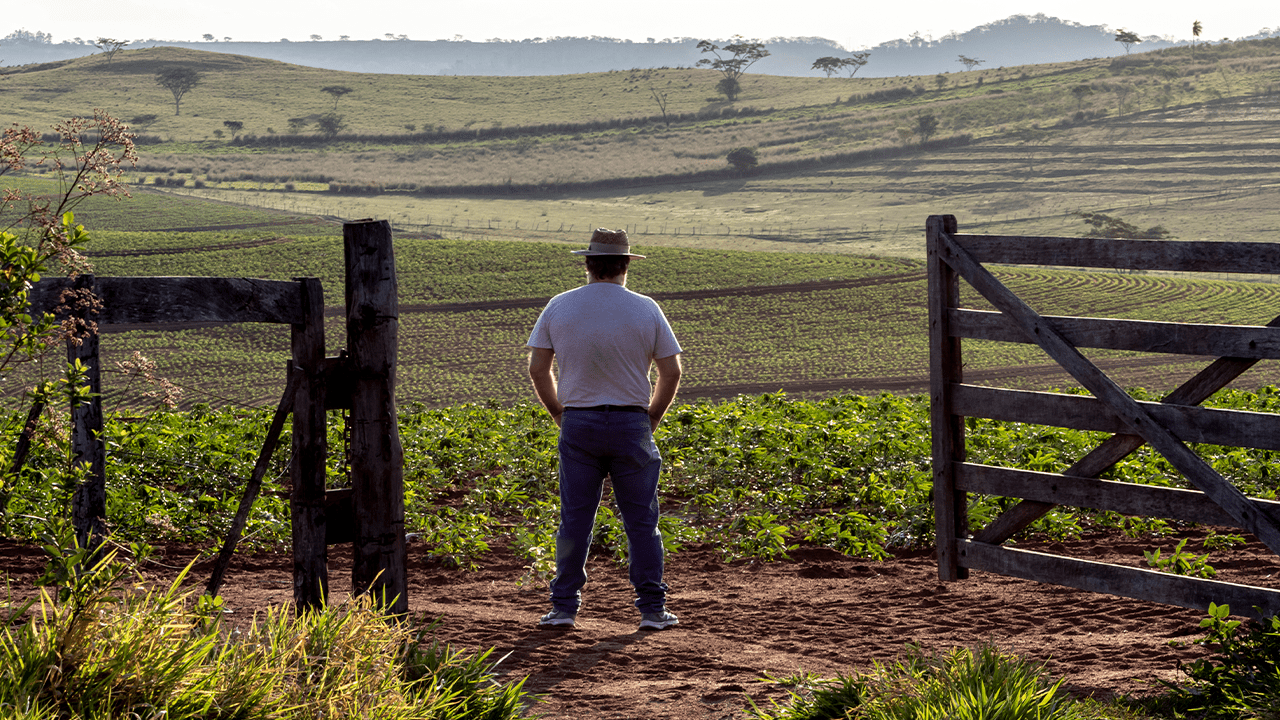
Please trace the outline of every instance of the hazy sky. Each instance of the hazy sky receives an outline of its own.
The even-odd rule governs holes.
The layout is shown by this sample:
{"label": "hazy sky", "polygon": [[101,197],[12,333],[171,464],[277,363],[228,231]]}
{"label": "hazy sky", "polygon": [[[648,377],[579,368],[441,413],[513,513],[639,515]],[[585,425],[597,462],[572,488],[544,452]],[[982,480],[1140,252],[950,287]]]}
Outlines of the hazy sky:
{"label": "hazy sky", "polygon": [[388,32],[418,40],[464,38],[472,41],[562,36],[602,36],[640,41],[675,37],[726,38],[737,33],[749,38],[792,37],[825,37],[853,50],[918,33],[935,38],[1013,15],[1039,13],[1077,23],[1127,29],[1141,34],[1190,40],[1192,23],[1198,19],[1204,27],[1201,39],[1237,38],[1280,27],[1280,5],[1273,0],[1221,0],[1214,2],[1184,0],[994,0],[979,2],[928,0],[866,3],[830,0],[647,0],[607,3],[583,0],[442,0],[419,2],[398,0],[28,0],[5,7],[0,37],[18,29],[51,33],[55,41],[103,36],[125,39],[200,40],[205,33],[244,41],[307,40],[313,33],[333,41],[346,34],[352,39],[382,39]]}

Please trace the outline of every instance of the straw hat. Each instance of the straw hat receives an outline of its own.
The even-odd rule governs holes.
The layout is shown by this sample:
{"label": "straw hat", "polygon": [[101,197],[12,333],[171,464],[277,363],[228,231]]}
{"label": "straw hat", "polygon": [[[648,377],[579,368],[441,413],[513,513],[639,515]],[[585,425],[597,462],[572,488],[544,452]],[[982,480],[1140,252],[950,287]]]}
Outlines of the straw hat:
{"label": "straw hat", "polygon": [[636,254],[630,252],[629,240],[625,230],[610,230],[602,228],[596,228],[593,233],[588,250],[575,250],[570,252],[578,255],[589,256],[597,256],[620,255],[636,258],[645,258],[645,256]]}

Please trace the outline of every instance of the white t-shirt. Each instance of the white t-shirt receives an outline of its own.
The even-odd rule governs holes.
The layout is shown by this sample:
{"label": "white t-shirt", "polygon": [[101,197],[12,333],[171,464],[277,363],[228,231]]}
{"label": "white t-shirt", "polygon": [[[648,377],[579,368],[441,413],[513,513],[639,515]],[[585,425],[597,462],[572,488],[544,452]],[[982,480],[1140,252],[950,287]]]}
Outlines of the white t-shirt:
{"label": "white t-shirt", "polygon": [[596,282],[560,294],[552,298],[539,316],[527,343],[528,347],[550,349],[554,352],[559,371],[558,400],[567,407],[589,407],[599,405],[628,405],[648,407],[651,393],[649,370],[653,360],[678,354],[682,352],[665,316],[654,300],[611,282]]}

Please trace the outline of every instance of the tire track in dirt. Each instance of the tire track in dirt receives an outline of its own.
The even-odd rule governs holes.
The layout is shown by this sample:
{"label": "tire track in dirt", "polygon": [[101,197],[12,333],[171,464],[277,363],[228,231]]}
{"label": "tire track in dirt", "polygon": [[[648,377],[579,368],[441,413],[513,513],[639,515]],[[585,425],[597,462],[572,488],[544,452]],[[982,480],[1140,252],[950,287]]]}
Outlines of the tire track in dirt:
{"label": "tire track in dirt", "polygon": [[[838,392],[864,393],[869,392],[914,393],[929,391],[930,376],[926,373],[915,375],[889,376],[772,382],[740,383],[681,387],[680,398],[687,399],[731,397],[740,394],[750,395],[781,391],[791,394]],[[1054,377],[1061,376],[1064,383],[1075,384],[1073,380],[1060,365],[1050,364],[1015,366],[975,370],[965,369],[964,382],[971,384],[991,384],[1003,381]],[[1099,368],[1107,371],[1147,369],[1194,363],[1191,359],[1184,363],[1164,357],[1138,357],[1100,360],[1094,362]]]}
{"label": "tire track in dirt", "polygon": [[[699,299],[740,296],[753,297],[781,294],[814,292],[827,290],[877,286],[888,284],[926,280],[925,272],[906,273],[845,280],[826,280],[774,285],[763,285],[670,292],[651,292],[648,296],[658,301]],[[399,304],[400,313],[412,313],[465,312],[501,309],[542,308],[550,298],[540,297],[458,303],[423,304]],[[340,308],[328,308],[325,315],[341,315],[344,311]]]}
{"label": "tire track in dirt", "polygon": [[[232,249],[242,249],[294,242],[292,238],[278,236],[278,237],[195,247],[186,247],[107,251],[98,251],[85,253],[87,257],[137,257],[159,255],[172,255],[199,252],[213,252]],[[215,229],[230,228],[230,226],[220,226]]]}

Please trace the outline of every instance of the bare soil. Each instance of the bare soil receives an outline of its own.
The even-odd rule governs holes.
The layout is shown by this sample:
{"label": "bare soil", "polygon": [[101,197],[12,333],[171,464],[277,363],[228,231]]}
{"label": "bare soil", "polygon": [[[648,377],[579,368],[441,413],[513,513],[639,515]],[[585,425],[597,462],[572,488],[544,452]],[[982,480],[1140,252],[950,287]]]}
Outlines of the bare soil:
{"label": "bare soil", "polygon": [[[435,636],[460,648],[493,649],[504,679],[528,678],[524,686],[544,699],[532,709],[550,718],[741,718],[749,696],[759,703],[784,696],[782,689],[760,680],[805,671],[828,677],[899,657],[908,642],[938,651],[990,641],[1005,649],[1039,660],[1077,696],[1102,699],[1159,693],[1158,680],[1177,681],[1179,664],[1204,653],[1202,647],[1180,644],[1199,636],[1201,612],[977,572],[969,580],[940,584],[930,551],[903,552],[884,562],[849,558],[822,547],[801,547],[785,563],[722,562],[715,547],[694,545],[672,556],[668,564],[669,608],[680,616],[680,625],[661,632],[640,632],[625,569],[603,557],[591,559],[584,607],[574,630],[539,630],[535,621],[547,608],[544,588],[519,588],[523,563],[501,549],[490,554],[480,571],[466,572],[431,561],[422,544],[410,543],[410,607],[416,621],[440,620]],[[291,599],[291,562],[286,552],[240,556],[232,565],[223,592],[233,622],[248,622],[255,611]],[[1118,535],[1092,535],[1072,542],[1021,545],[1071,556],[1141,566],[1143,549],[1172,549],[1178,538],[1132,540]],[[1280,560],[1251,538],[1249,544],[1209,556],[1221,580],[1280,588]],[[39,549],[0,542],[0,570],[18,591],[29,588],[45,560]],[[195,554],[190,546],[168,546],[148,569],[157,581],[170,577]],[[337,598],[351,577],[349,548],[331,548],[331,586]],[[194,582],[204,584],[208,562],[197,565]],[[1194,531],[1188,549],[1197,548],[1204,531]]]}

